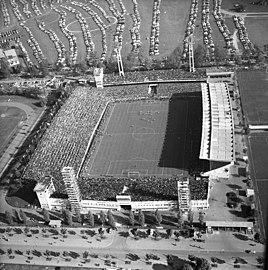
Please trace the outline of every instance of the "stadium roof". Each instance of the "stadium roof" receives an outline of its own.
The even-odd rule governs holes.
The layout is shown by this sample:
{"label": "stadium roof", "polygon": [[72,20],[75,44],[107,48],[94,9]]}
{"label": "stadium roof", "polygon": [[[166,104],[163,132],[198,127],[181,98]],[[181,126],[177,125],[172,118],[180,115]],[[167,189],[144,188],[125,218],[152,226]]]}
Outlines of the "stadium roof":
{"label": "stadium roof", "polygon": [[206,226],[209,227],[232,227],[243,228],[253,228],[253,224],[252,222],[236,221],[206,221]]}
{"label": "stadium roof", "polygon": [[233,125],[232,113],[228,89],[228,85],[225,83],[207,83],[209,84],[201,83],[202,90],[203,110],[203,117],[202,138],[200,152],[200,159],[206,159],[216,161],[231,162],[233,159],[234,146],[233,135],[234,130]]}

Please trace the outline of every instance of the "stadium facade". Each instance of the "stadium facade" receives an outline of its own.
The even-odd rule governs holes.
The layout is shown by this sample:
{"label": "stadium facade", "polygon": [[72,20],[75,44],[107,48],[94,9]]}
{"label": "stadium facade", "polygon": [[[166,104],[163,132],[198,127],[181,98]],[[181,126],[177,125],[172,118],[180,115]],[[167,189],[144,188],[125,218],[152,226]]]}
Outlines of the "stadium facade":
{"label": "stadium facade", "polygon": [[[79,189],[76,184],[76,177],[73,168],[63,168],[63,178],[68,179],[65,183],[68,189],[69,201],[73,209],[79,209],[82,213],[86,213],[90,210],[127,209],[148,211],[157,209],[162,210],[178,209],[179,206],[182,210],[187,210],[190,208],[193,210],[207,209],[209,206],[209,196],[212,180],[222,178],[227,180],[234,170],[234,145],[234,124],[231,103],[227,83],[213,83],[208,81],[207,83],[201,83],[202,95],[202,135],[200,149],[199,159],[209,161],[210,169],[195,177],[194,182],[184,177],[179,179],[177,187],[178,195],[177,200],[147,201],[132,201],[130,195],[126,195],[118,194],[114,201],[86,200],[81,199]],[[51,210],[56,209],[61,210],[67,199],[52,198],[51,196],[55,190],[52,179],[49,181],[39,182],[34,189],[38,197],[41,207]],[[196,183],[205,183],[206,195],[202,198],[194,197],[192,191]],[[66,176],[69,172],[73,172],[71,176]]]}

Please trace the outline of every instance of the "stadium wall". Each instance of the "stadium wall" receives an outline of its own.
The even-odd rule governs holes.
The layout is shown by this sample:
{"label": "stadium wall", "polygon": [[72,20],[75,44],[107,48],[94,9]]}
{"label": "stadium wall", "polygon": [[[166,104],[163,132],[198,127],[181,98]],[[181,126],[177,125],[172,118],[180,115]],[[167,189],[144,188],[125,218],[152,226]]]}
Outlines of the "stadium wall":
{"label": "stadium wall", "polygon": [[[126,205],[131,206],[131,209],[135,211],[140,209],[144,211],[155,211],[156,209],[161,210],[170,210],[178,207],[178,202],[176,201],[133,201]],[[86,200],[82,200],[81,203],[82,213],[87,213],[89,209],[90,210],[116,210],[120,211],[121,210],[121,206],[125,206],[115,201],[104,201]]]}

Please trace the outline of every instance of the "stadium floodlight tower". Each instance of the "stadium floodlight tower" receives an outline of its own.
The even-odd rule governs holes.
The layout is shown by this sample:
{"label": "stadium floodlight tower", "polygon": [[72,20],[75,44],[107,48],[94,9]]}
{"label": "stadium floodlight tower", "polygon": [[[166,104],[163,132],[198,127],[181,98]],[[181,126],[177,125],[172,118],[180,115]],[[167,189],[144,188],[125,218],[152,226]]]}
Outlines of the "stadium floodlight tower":
{"label": "stadium floodlight tower", "polygon": [[119,73],[119,76],[123,76],[124,78],[124,72],[122,60],[121,53],[121,46],[118,44],[116,44],[114,50],[116,54],[117,61]]}
{"label": "stadium floodlight tower", "polygon": [[189,66],[190,70],[188,71],[192,72],[195,72],[194,61],[194,48],[193,50],[194,38],[192,33],[188,38],[188,47],[189,53],[188,51],[189,55]]}
{"label": "stadium floodlight tower", "polygon": [[189,183],[189,179],[183,177],[177,181],[178,189],[178,198],[179,208],[183,211],[188,211],[190,207],[190,196]]}
{"label": "stadium floodlight tower", "polygon": [[78,213],[81,209],[80,200],[81,202],[81,195],[74,169],[73,167],[63,167],[62,171],[61,171],[63,179],[70,203],[72,208],[72,212]]}

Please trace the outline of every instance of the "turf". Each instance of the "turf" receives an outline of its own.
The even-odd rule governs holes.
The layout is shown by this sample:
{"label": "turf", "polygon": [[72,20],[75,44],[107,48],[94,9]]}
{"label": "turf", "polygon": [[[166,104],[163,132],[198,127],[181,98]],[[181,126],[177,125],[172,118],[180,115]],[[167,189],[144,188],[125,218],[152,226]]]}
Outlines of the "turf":
{"label": "turf", "polygon": [[12,137],[16,132],[19,124],[26,116],[24,112],[18,108],[14,107],[1,106],[1,103],[0,106],[0,153],[8,143]]}
{"label": "turf", "polygon": [[86,159],[82,172],[82,176],[96,176],[103,175],[126,176],[130,173],[138,173],[141,175],[155,175],[162,176],[187,174],[190,168],[203,168],[204,163],[198,159],[201,134],[201,106],[200,93],[194,98],[181,98],[177,97],[170,100],[166,100],[150,102],[146,102],[140,101],[136,102],[114,103],[111,113],[107,120],[105,131],[101,137],[97,137],[96,149],[94,153],[90,158]]}
{"label": "turf", "polygon": [[268,96],[267,92],[268,86],[268,74],[264,71],[242,71],[237,73],[240,94],[242,99],[243,109],[246,119],[249,124],[256,125],[261,125],[268,124],[268,106],[267,108],[268,100]]}
{"label": "turf", "polygon": [[267,155],[268,151],[268,133],[262,134],[254,134],[249,137],[249,144],[250,162],[251,160],[250,167],[250,173],[252,178],[255,183],[255,191],[257,194],[257,198],[259,198],[261,210],[261,214],[262,220],[261,227],[263,234],[268,225],[267,220],[268,222],[268,202],[267,198],[268,182],[268,167],[267,169],[268,159]]}

